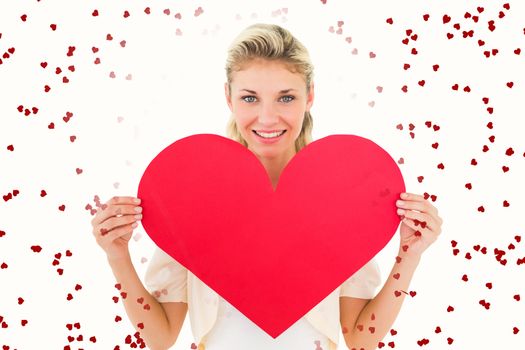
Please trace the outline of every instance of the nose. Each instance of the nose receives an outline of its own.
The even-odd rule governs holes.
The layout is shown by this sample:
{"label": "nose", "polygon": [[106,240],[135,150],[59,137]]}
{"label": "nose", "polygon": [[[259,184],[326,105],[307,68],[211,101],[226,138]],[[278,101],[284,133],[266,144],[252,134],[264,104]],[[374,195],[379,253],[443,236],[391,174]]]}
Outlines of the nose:
{"label": "nose", "polygon": [[260,124],[269,127],[278,123],[279,121],[279,117],[277,109],[270,103],[265,103],[267,104],[262,104],[258,117]]}

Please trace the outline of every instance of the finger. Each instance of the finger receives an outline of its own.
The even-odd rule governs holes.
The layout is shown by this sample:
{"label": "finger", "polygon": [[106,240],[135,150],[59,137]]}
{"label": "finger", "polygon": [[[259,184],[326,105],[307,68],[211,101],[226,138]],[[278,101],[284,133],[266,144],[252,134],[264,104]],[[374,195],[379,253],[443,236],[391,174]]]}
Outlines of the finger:
{"label": "finger", "polygon": [[422,236],[424,235],[426,237],[430,236],[434,236],[436,235],[432,231],[428,229],[428,226],[424,229],[414,221],[418,219],[413,219],[406,217],[404,218],[403,218],[402,222],[411,228],[416,231],[415,232],[414,234],[417,238],[417,236]]}
{"label": "finger", "polygon": [[100,242],[101,245],[106,245],[112,242],[116,239],[127,234],[131,234],[136,227],[132,227],[132,223],[126,225],[117,227],[109,232],[104,236],[100,236],[96,239]]}
{"label": "finger", "polygon": [[[91,220],[92,225],[97,225],[102,223],[108,218],[116,215],[131,214],[133,213],[133,207],[139,206],[140,202],[140,198],[138,203],[135,201],[136,197],[122,197],[114,196],[108,201],[99,209],[98,208],[95,217]],[[140,210],[136,210],[137,213],[141,212]]]}
{"label": "finger", "polygon": [[436,216],[437,216],[437,209],[427,200],[420,201],[418,200],[397,200],[396,205],[400,208],[409,210],[407,209],[417,210],[421,212],[432,213]]}
{"label": "finger", "polygon": [[400,198],[403,200],[411,200],[422,201],[426,199],[422,196],[418,194],[406,192],[400,194]]}
{"label": "finger", "polygon": [[135,214],[133,215],[124,215],[120,217],[113,217],[109,218],[99,225],[96,225],[92,233],[96,236],[106,236],[110,232],[120,227],[133,224],[133,223],[142,218],[142,214]]}
{"label": "finger", "polygon": [[414,225],[418,228],[416,229],[420,231],[425,229],[431,231],[436,231],[437,233],[437,228],[439,227],[438,223],[433,218],[433,217],[425,213],[421,213],[414,211],[408,210],[403,213],[406,219],[407,218],[414,219],[418,221],[419,222],[414,222]]}

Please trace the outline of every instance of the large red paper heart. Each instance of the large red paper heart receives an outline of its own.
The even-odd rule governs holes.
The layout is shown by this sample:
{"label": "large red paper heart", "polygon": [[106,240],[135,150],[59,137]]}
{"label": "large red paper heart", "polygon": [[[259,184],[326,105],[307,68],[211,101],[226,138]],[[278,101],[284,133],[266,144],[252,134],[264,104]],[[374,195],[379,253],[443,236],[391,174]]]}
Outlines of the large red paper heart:
{"label": "large red paper heart", "polygon": [[391,239],[399,224],[395,202],[405,187],[401,172],[389,154],[371,140],[353,135],[331,135],[310,143],[293,157],[282,172],[275,193],[264,167],[255,154],[238,142],[218,135],[198,134],[177,140],[158,154],[147,167],[139,184],[138,197],[142,199],[143,215],[142,224],[146,232],[157,245],[240,311],[274,339],[314,307],[378,253]]}

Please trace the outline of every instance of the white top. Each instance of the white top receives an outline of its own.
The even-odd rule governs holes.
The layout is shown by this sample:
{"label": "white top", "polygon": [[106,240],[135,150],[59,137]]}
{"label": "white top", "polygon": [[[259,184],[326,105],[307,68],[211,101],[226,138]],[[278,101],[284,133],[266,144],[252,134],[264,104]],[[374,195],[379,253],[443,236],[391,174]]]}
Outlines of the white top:
{"label": "white top", "polygon": [[[188,303],[188,310],[192,332],[199,350],[208,350],[206,337],[217,326],[216,334],[226,337],[230,334],[238,333],[238,329],[244,329],[242,324],[253,322],[240,313],[241,317],[234,317],[235,321],[230,322],[226,319],[226,326],[221,326],[222,322],[215,323],[219,310],[219,295],[183,266],[157,246],[145,274],[145,288],[160,302],[183,302]],[[285,335],[294,332],[304,332],[298,337],[289,336],[289,338],[306,339],[308,346],[301,348],[307,350],[336,350],[341,330],[340,319],[340,298],[345,296],[366,299],[372,299],[376,295],[375,290],[381,283],[381,277],[378,265],[374,258],[363,266],[298,321],[274,340],[257,326],[250,324],[260,332],[245,333],[230,344],[245,344],[248,337],[252,343],[246,349],[256,348],[254,344],[265,344],[262,335],[268,337],[274,341],[285,341]],[[216,335],[216,346],[212,350],[224,349],[225,340]],[[315,345],[311,349],[312,339],[320,339],[320,348]],[[315,331],[319,331],[325,337],[310,335]],[[322,346],[327,337],[330,346]],[[247,322],[239,322],[242,318]],[[225,330],[232,328],[234,332]],[[281,347],[282,350],[289,349]]]}
{"label": "white top", "polygon": [[275,339],[270,336],[223,298],[219,295],[219,305],[217,319],[207,338],[206,346],[206,350],[304,350],[329,349],[328,338],[317,330],[303,317],[282,333]]}

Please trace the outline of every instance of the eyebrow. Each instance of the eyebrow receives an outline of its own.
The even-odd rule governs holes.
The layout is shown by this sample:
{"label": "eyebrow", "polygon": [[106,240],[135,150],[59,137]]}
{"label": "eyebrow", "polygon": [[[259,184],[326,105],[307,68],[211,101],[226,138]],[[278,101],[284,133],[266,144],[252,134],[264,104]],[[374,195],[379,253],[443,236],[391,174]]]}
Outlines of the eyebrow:
{"label": "eyebrow", "polygon": [[[292,88],[290,89],[281,90],[280,93],[286,93],[293,90],[297,90]],[[256,94],[256,92],[248,89],[242,89],[238,91],[243,91],[243,90],[253,94]]]}

